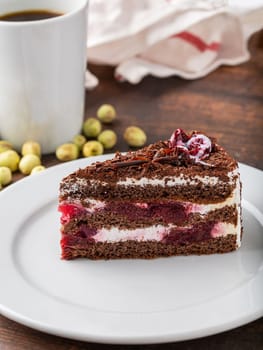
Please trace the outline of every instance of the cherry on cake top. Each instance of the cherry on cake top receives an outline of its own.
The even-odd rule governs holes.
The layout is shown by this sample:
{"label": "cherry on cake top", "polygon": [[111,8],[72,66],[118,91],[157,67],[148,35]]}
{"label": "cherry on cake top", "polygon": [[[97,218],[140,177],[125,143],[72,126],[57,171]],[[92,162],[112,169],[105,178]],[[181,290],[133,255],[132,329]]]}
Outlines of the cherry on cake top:
{"label": "cherry on cake top", "polygon": [[200,133],[194,132],[190,135],[188,135],[181,129],[176,129],[171,136],[168,144],[169,148],[177,150],[179,156],[183,153],[196,163],[200,162],[203,159],[208,158],[212,150],[212,143],[210,139],[205,135]]}

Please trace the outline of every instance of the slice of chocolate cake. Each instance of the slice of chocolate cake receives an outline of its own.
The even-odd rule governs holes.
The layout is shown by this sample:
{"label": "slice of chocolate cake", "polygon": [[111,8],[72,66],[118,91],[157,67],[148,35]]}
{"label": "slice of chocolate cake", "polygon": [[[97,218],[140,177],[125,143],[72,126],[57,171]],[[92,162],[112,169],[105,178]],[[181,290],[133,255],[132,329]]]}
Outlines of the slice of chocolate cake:
{"label": "slice of chocolate cake", "polygon": [[154,258],[163,256],[222,253],[234,251],[241,245],[241,231],[240,180],[237,162],[221,147],[212,139],[198,132],[192,132],[189,136],[179,128],[173,134],[170,140],[160,141],[140,150],[123,154],[117,153],[113,159],[102,162],[97,162],[66,177],[60,182],[59,209],[61,213],[61,237],[62,259],[68,259],[83,257],[94,259],[137,258]]}

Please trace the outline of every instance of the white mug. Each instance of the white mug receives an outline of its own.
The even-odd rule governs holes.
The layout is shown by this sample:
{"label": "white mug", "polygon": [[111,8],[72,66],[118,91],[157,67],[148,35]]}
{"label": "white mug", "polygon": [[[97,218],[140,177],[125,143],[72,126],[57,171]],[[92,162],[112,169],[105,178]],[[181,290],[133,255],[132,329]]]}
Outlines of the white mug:
{"label": "white mug", "polygon": [[58,145],[70,141],[75,134],[79,133],[83,121],[85,93],[87,7],[88,0],[0,0],[0,17],[9,13],[31,10],[48,10],[54,12],[62,13],[63,15],[43,20],[12,22],[0,21],[0,139],[6,139],[12,143],[18,150],[26,140],[34,140],[40,143],[43,153],[49,153],[54,151]]}

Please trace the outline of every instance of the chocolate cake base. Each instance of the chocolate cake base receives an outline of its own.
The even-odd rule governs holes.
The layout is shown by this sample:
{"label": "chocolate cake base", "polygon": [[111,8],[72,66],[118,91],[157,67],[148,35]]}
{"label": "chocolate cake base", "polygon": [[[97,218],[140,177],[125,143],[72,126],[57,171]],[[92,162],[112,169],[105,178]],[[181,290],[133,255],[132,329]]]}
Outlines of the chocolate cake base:
{"label": "chocolate cake base", "polygon": [[224,237],[213,238],[200,242],[196,242],[185,245],[179,245],[167,244],[155,241],[139,242],[130,240],[116,243],[104,243],[100,242],[94,243],[90,243],[89,246],[84,249],[79,249],[68,247],[64,247],[62,255],[62,259],[70,260],[79,257],[85,257],[93,260],[124,259],[134,258],[141,259],[152,259],[158,257],[165,257],[183,255],[205,255],[219,253],[225,253],[233,251],[237,249],[237,235],[228,235]]}

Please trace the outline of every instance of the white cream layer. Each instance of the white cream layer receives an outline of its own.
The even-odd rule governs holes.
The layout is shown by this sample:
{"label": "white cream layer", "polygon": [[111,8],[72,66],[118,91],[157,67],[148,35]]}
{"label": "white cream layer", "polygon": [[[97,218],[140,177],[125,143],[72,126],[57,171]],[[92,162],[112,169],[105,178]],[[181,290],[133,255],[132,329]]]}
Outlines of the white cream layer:
{"label": "white cream layer", "polygon": [[[162,179],[151,179],[144,177],[138,180],[133,178],[129,178],[125,180],[121,180],[117,182],[117,185],[128,186],[138,186],[142,187],[147,185],[156,186],[163,186],[161,187],[167,186],[171,187],[181,185],[196,185],[200,183],[200,182],[205,185],[211,185],[213,186],[221,183],[225,183],[218,178],[220,177],[210,176],[204,176],[202,177],[197,175],[193,176],[184,176],[183,174],[178,177],[165,177]],[[235,169],[227,174],[229,181],[230,185],[234,184],[236,175],[238,175],[238,169]]]}
{"label": "white cream layer", "polygon": [[241,240],[242,226],[241,209],[241,187],[240,178],[238,177],[237,181],[236,179],[235,197],[238,212],[237,225],[236,229],[237,231],[237,247],[240,247],[241,245]]}
{"label": "white cream layer", "polygon": [[[139,228],[131,230],[119,230],[118,228],[104,229],[98,230],[97,234],[92,237],[97,242],[106,242],[111,243],[130,240],[135,240],[139,242],[152,240],[156,241],[160,241],[168,234],[171,229],[179,227],[173,225],[165,226],[159,225],[155,225],[150,227],[144,228]],[[232,224],[221,222],[223,223],[217,223],[212,230],[211,235],[214,238],[228,235],[229,234],[238,234],[237,227]],[[183,227],[186,229],[188,227]]]}

